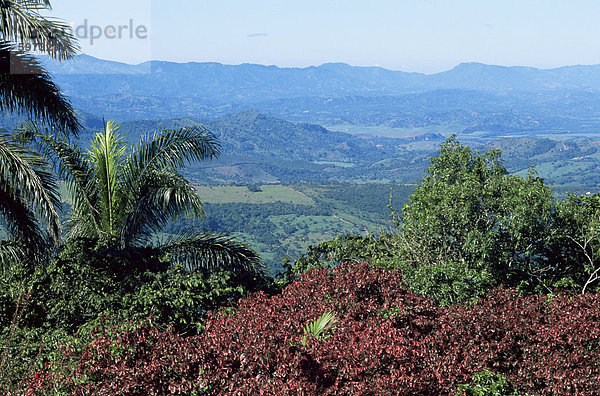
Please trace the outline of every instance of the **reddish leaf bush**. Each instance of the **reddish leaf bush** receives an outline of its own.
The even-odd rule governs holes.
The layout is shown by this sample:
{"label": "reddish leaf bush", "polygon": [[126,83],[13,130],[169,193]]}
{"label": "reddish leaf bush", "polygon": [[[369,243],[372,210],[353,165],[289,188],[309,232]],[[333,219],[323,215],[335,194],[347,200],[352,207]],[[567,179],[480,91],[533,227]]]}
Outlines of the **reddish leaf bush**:
{"label": "reddish leaf bush", "polygon": [[171,331],[160,331],[149,321],[140,324],[113,326],[107,323],[101,323],[82,334],[78,334],[79,339],[71,344],[61,347],[61,356],[44,370],[35,372],[28,382],[26,395],[43,395],[57,393],[114,395],[123,394],[155,395],[174,394],[187,394],[202,389],[199,376],[199,362],[195,355],[198,348],[197,337],[182,338]]}
{"label": "reddish leaf bush", "polygon": [[[52,366],[30,379],[29,393],[54,389],[101,394],[132,393],[154,394],[189,393],[195,390],[218,394],[454,394],[459,384],[469,382],[472,375],[485,369],[504,375],[523,394],[595,394],[600,388],[600,299],[597,294],[574,296],[563,295],[551,299],[541,296],[519,297],[515,291],[502,289],[491,292],[475,306],[438,307],[429,300],[415,296],[401,287],[402,279],[400,272],[371,269],[368,264],[350,264],[328,270],[312,270],[273,298],[259,293],[242,300],[235,314],[210,313],[204,333],[195,337],[181,338],[170,332],[160,332],[147,326],[124,332],[108,327],[98,331],[82,349],[64,348],[65,359],[75,362],[73,367],[60,370]],[[302,344],[303,326],[332,310],[338,319],[329,338],[306,337],[306,345]]]}

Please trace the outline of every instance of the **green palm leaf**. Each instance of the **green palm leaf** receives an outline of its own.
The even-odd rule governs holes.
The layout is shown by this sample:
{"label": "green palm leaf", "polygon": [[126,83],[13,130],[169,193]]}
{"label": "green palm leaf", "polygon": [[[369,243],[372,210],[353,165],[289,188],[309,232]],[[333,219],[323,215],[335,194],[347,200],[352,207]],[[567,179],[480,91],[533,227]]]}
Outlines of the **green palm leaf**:
{"label": "green palm leaf", "polygon": [[81,128],[69,101],[60,91],[59,87],[52,82],[51,78],[37,58],[13,50],[10,43],[0,41],[0,110],[25,114],[43,121],[59,130],[67,130],[75,133]]}
{"label": "green palm leaf", "polygon": [[0,34],[3,40],[15,43],[29,43],[34,50],[45,52],[54,59],[64,60],[74,56],[78,49],[75,38],[69,26],[60,20],[44,16],[40,13],[51,9],[50,1],[44,0],[1,0],[0,5]]}
{"label": "green palm leaf", "polygon": [[141,188],[137,192],[137,196],[130,202],[134,205],[126,211],[126,216],[123,220],[122,235],[121,237],[125,245],[149,243],[152,234],[159,232],[169,220],[184,216],[194,218],[201,218],[204,214],[202,202],[193,186],[182,176],[174,172],[166,172],[152,172],[146,175],[140,184]]}
{"label": "green palm leaf", "polygon": [[218,269],[225,269],[263,274],[264,272],[264,265],[257,254],[243,243],[236,241],[230,237],[220,234],[203,233],[195,235],[179,235],[171,237],[157,248],[168,255],[170,259],[183,265],[189,270],[197,270],[212,271]]}
{"label": "green palm leaf", "polygon": [[313,321],[306,324],[303,330],[304,334],[302,340],[302,345],[307,345],[307,337],[310,336],[314,337],[318,339],[324,339],[330,336],[329,332],[333,329],[333,327],[337,321],[337,317],[333,311],[328,311],[318,318]]}
{"label": "green palm leaf", "polygon": [[[30,258],[35,257],[42,260],[45,256],[51,243],[58,244],[60,233],[60,220],[56,209],[60,203],[56,181],[48,163],[42,158],[26,147],[13,136],[2,134],[0,138],[0,214],[6,225],[13,242],[19,242],[23,248],[22,252],[27,252]],[[5,251],[14,252],[14,249],[9,249],[4,245]]]}
{"label": "green palm leaf", "polygon": [[13,136],[0,134],[0,187],[6,195],[11,197],[16,201],[22,201],[34,213],[38,215],[45,224],[50,234],[54,240],[58,240],[60,229],[60,222],[56,208],[60,203],[55,179],[47,162],[42,158],[15,140]]}
{"label": "green palm leaf", "polygon": [[[50,57],[63,60],[75,54],[76,49],[74,37],[66,25],[56,20],[42,16],[41,12],[50,8],[48,0],[0,0],[0,111],[14,112],[38,119],[58,130],[76,132],[81,127],[68,100],[61,93],[37,58],[15,49],[18,44],[34,45],[30,50],[46,52]],[[60,222],[56,209],[59,203],[56,181],[47,162],[15,136],[2,133],[0,137],[0,213],[13,240],[0,242],[0,258],[9,257],[13,259],[25,255],[31,258],[42,258],[47,253],[50,242],[59,243]]]}
{"label": "green palm leaf", "polygon": [[119,128],[114,122],[108,121],[105,125],[104,133],[98,133],[93,141],[88,154],[90,158],[92,166],[96,173],[96,180],[99,185],[100,201],[100,224],[103,231],[109,235],[115,235],[121,202],[121,200],[117,190],[119,181],[120,172],[122,165],[122,158],[126,150],[124,139],[115,133]]}
{"label": "green palm leaf", "polygon": [[128,185],[133,186],[140,180],[144,178],[145,174],[154,170],[173,169],[178,169],[184,166],[186,162],[209,160],[218,157],[220,153],[220,146],[214,134],[199,126],[182,128],[178,130],[165,130],[155,135],[151,138],[144,136],[138,146],[132,152],[127,161],[125,178]]}
{"label": "green palm leaf", "polygon": [[40,128],[36,123],[29,122],[21,124],[18,128],[20,134],[24,139],[32,141],[39,152],[52,161],[61,179],[66,181],[73,207],[73,217],[67,224],[70,234],[88,237],[98,237],[102,232],[100,225],[100,214],[98,202],[98,184],[95,178],[95,173],[87,155],[85,155],[79,147],[65,139],[64,136],[58,136]]}
{"label": "green palm leaf", "polygon": [[0,215],[3,219],[7,229],[12,238],[8,241],[23,248],[20,259],[35,259],[35,261],[43,261],[49,248],[49,244],[47,240],[44,231],[40,229],[35,214],[28,208],[27,204],[15,197],[8,194],[4,191],[0,191]]}
{"label": "green palm leaf", "polygon": [[17,263],[24,262],[27,258],[27,249],[23,245],[23,244],[16,240],[11,240],[7,241],[0,241],[0,265],[6,265],[9,263]]}

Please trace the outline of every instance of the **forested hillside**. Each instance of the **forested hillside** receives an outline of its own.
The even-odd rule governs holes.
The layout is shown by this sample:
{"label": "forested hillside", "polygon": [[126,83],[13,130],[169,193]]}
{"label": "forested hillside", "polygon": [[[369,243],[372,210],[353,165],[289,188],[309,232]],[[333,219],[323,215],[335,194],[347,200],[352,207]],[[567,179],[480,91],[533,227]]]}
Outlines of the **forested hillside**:
{"label": "forested hillside", "polygon": [[[328,130],[319,125],[289,122],[252,111],[247,111],[210,120],[189,118],[124,122],[120,130],[130,142],[136,141],[141,135],[169,128],[175,129],[192,125],[202,125],[216,135],[222,147],[222,155],[215,161],[193,164],[184,170],[193,181],[201,183],[269,183],[326,182],[331,181],[415,184],[421,179],[430,158],[444,139],[443,134],[392,128],[368,128],[354,127],[348,132],[342,133]],[[567,187],[579,191],[588,191],[600,184],[600,140],[593,137],[523,137],[487,138],[476,135],[465,135],[465,139],[472,147],[484,150],[501,148],[506,167],[510,172],[524,174],[532,165],[550,183],[559,188]],[[89,133],[82,133],[82,142],[89,139],[100,119],[89,116],[82,119],[90,125]]]}

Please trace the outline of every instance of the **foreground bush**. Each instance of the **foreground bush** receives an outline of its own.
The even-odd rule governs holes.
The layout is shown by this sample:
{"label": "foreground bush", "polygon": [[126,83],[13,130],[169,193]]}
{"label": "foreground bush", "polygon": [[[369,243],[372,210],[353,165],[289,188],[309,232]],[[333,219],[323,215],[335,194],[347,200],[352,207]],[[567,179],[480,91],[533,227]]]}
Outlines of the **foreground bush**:
{"label": "foreground bush", "polygon": [[174,333],[185,335],[196,335],[202,328],[207,311],[233,304],[251,291],[268,289],[268,280],[246,273],[238,273],[231,271],[215,271],[210,274],[198,271],[192,272],[159,259],[152,249],[131,249],[127,252],[96,247],[94,243],[87,240],[79,240],[65,248],[50,264],[33,270],[22,266],[4,267],[0,269],[0,389],[13,387],[18,380],[31,371],[40,368],[40,361],[48,360],[56,348],[83,326],[99,317],[110,317],[116,322],[140,321],[151,316],[154,324],[158,329],[166,330],[170,325]]}
{"label": "foreground bush", "polygon": [[[595,294],[549,298],[537,295],[519,298],[516,291],[500,289],[489,293],[475,305],[439,307],[430,300],[416,296],[401,287],[401,272],[371,269],[368,264],[352,264],[330,269],[315,269],[302,276],[278,295],[271,297],[259,292],[241,301],[235,314],[210,312],[204,333],[183,339],[170,332],[162,332],[147,325],[133,330],[100,325],[97,330],[80,335],[85,341],[66,346],[55,362],[33,376],[28,384],[30,393],[56,391],[110,394],[116,391],[149,394],[207,392],[213,394],[349,394],[454,394],[459,388],[466,392],[479,383],[489,382],[498,389],[515,389],[521,394],[594,394],[600,382],[600,298]],[[324,314],[331,311],[335,318],[323,334],[308,332]]]}
{"label": "foreground bush", "polygon": [[141,249],[125,253],[108,249],[100,249],[88,246],[85,240],[60,253],[58,258],[48,265],[38,269],[33,273],[22,273],[18,267],[13,271],[2,271],[3,278],[0,282],[0,332],[10,327],[17,296],[24,291],[32,293],[19,325],[21,329],[33,329],[46,332],[60,330],[71,335],[83,324],[100,316],[108,316],[128,320],[140,320],[152,315],[155,323],[165,328],[171,324],[179,334],[194,334],[201,328],[206,311],[224,306],[236,301],[250,291],[265,287],[267,281],[251,274],[228,271],[215,271],[209,274],[199,271],[191,272],[158,259],[151,249]]}

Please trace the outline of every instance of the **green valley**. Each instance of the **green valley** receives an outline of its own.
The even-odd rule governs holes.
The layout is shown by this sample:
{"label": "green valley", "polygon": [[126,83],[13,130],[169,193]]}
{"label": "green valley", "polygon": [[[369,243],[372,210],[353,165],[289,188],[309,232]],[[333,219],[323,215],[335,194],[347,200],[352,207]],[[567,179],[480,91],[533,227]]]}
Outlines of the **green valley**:
{"label": "green valley", "polygon": [[389,229],[389,210],[387,206],[391,203],[394,208],[401,208],[407,201],[415,186],[411,185],[394,185],[379,183],[354,184],[346,183],[299,183],[301,184],[239,185],[206,185],[197,187],[198,193],[205,205],[206,217],[201,221],[193,221],[182,219],[170,225],[165,232],[200,230],[232,233],[249,244],[259,252],[272,274],[280,273],[282,261],[285,257],[296,259],[311,245],[315,245],[322,241],[332,239],[336,236],[349,234],[356,235],[378,234]]}

